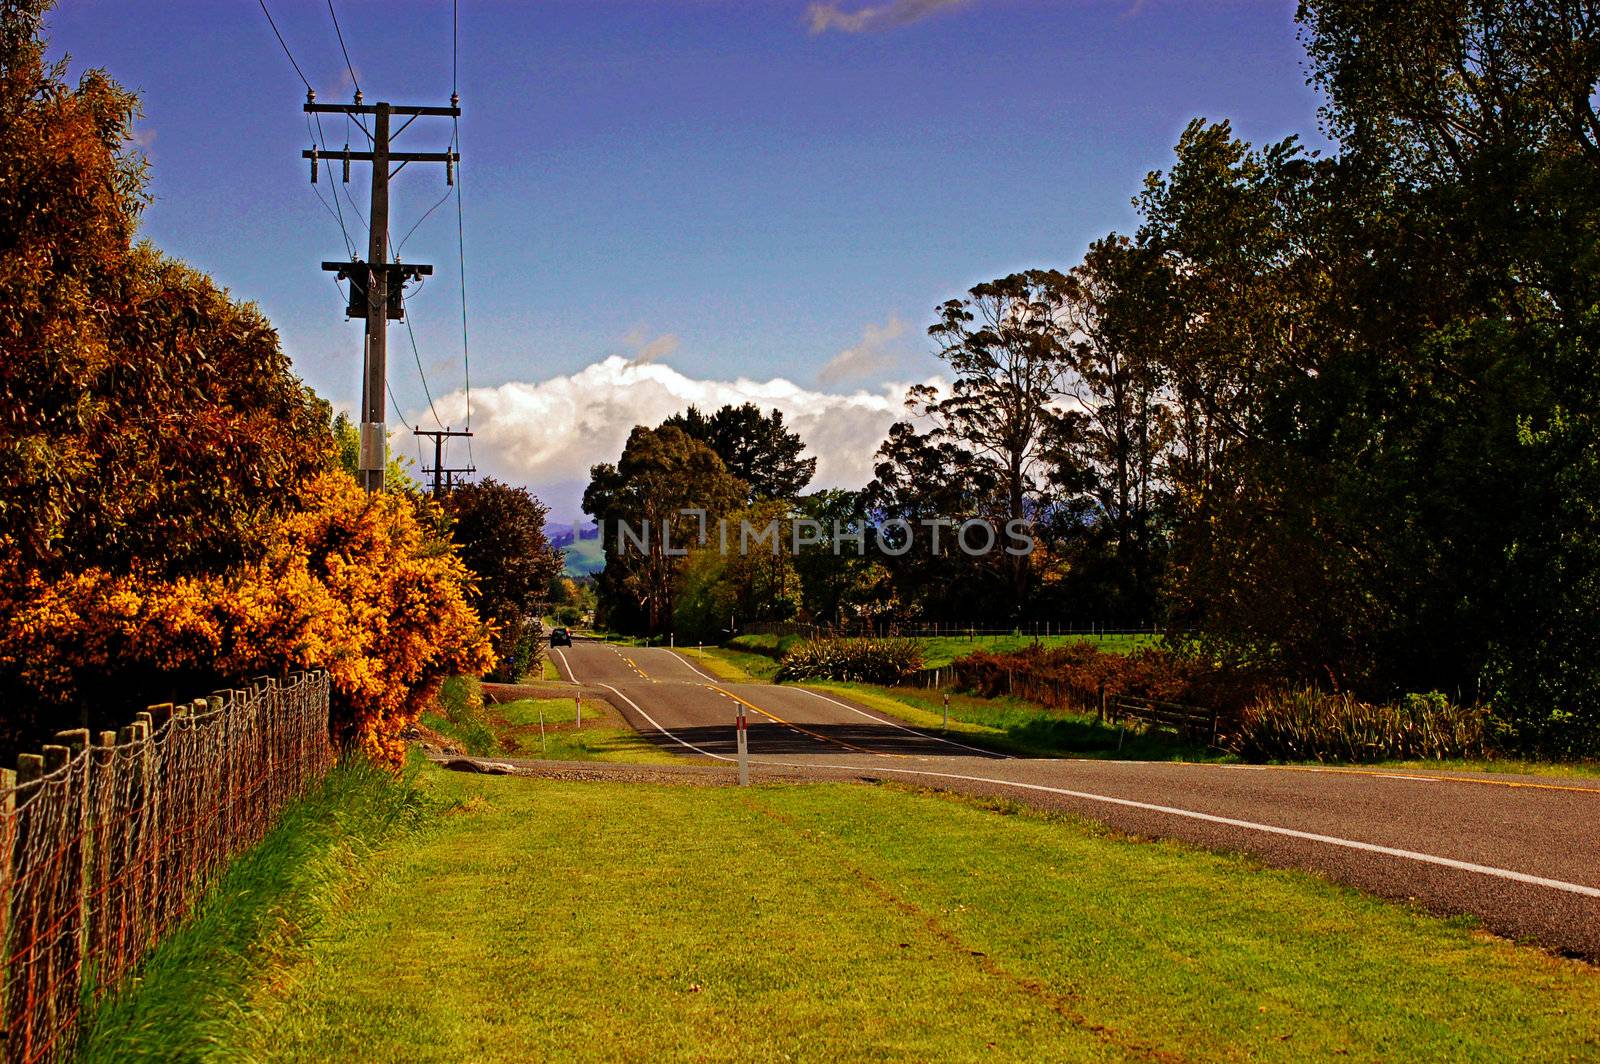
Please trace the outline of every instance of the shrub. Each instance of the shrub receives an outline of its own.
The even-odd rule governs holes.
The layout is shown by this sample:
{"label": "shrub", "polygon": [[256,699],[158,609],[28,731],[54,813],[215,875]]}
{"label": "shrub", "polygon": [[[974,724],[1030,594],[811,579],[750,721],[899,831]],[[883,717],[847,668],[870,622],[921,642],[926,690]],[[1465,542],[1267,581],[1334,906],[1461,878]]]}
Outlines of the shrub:
{"label": "shrub", "polygon": [[323,667],[331,673],[334,738],[396,766],[405,750],[400,732],[433,702],[444,676],[482,672],[494,663],[485,627],[465,601],[468,573],[454,553],[429,540],[406,497],[387,494],[368,496],[343,472],[329,472],[307,483],[303,510],[277,521],[267,533],[264,559],[218,575],[172,578],[140,570],[123,576],[92,568],[52,581],[0,558],[0,676],[11,680],[37,704],[65,719],[72,706],[95,706],[93,723],[120,721],[133,703],[222,686],[241,677]]}
{"label": "shrub", "polygon": [[995,653],[979,650],[954,662],[959,686],[987,698],[1015,692],[1019,683],[1031,687],[1049,686],[1071,688],[1083,699],[1097,698],[1102,688],[1108,696],[1131,695],[1179,701],[1191,692],[1197,670],[1189,661],[1160,648],[1139,648],[1128,654],[1104,652],[1090,642],[1081,640],[1052,648],[1035,646],[1011,653]]}
{"label": "shrub", "polygon": [[472,676],[452,676],[443,681],[437,699],[438,715],[426,714],[423,721],[435,730],[459,741],[469,754],[483,756],[500,753],[500,744],[485,712],[481,680]]}
{"label": "shrub", "polygon": [[1396,759],[1480,758],[1489,754],[1490,715],[1486,707],[1456,706],[1441,693],[1409,694],[1397,703],[1373,704],[1360,701],[1348,694],[1328,693],[1310,687],[1269,692],[1248,705],[1227,745],[1245,758],[1357,762]]}
{"label": "shrub", "polygon": [[829,679],[890,685],[900,682],[923,667],[922,647],[913,640],[896,638],[856,638],[850,639],[822,638],[797,641],[782,655],[776,677],[779,682],[807,679]]}

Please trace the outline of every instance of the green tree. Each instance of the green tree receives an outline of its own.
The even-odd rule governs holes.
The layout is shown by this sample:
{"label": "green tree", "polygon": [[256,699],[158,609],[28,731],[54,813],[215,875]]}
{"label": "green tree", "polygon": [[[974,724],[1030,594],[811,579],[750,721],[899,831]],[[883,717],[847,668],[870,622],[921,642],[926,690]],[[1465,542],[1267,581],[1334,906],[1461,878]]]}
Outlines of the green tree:
{"label": "green tree", "polygon": [[738,405],[725,405],[708,417],[692,405],[686,412],[668,418],[662,425],[677,428],[710,447],[722,460],[727,472],[748,484],[747,501],[752,503],[769,499],[796,499],[815,474],[817,459],[803,457],[805,445],[798,434],[786,428],[782,412],[774,409],[765,414],[753,403]]}
{"label": "green tree", "polygon": [[[1058,403],[1071,362],[1070,282],[1059,271],[1030,270],[975,286],[964,298],[949,300],[939,308],[939,321],[928,330],[955,379],[943,395],[927,385],[913,388],[906,403],[933,423],[927,439],[941,454],[974,466],[999,489],[998,524],[1032,524],[1046,442],[1059,415]],[[1028,598],[1031,568],[1025,556],[1003,556],[1010,580],[1010,615],[1020,617]],[[944,515],[958,520],[971,512],[956,511]],[[899,443],[913,444],[902,429]]]}
{"label": "green tree", "polygon": [[666,634],[673,617],[675,580],[689,546],[699,539],[705,525],[730,511],[747,497],[747,484],[729,474],[716,452],[673,425],[656,428],[634,427],[618,463],[594,465],[582,505],[601,525],[606,562],[597,585],[599,622],[619,630]]}
{"label": "green tree", "polygon": [[486,477],[481,481],[458,486],[443,498],[443,509],[452,523],[452,537],[461,557],[477,581],[471,599],[480,616],[495,625],[494,648],[498,662],[494,678],[515,683],[541,659],[542,612],[548,601],[551,584],[559,576],[563,563],[560,552],[550,546],[544,531],[547,508],[527,490]]}

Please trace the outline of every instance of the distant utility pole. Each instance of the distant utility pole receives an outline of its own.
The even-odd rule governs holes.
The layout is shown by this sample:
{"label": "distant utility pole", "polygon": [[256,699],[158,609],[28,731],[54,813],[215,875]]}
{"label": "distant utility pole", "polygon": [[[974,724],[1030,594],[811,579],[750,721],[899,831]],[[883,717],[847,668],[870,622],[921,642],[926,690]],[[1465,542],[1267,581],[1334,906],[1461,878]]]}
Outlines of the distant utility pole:
{"label": "distant utility pole", "polygon": [[418,437],[432,437],[435,451],[433,467],[429,469],[423,469],[424,473],[431,473],[433,477],[432,493],[435,498],[441,497],[441,476],[448,476],[455,473],[476,473],[475,467],[458,467],[446,469],[442,465],[443,442],[447,438],[470,437],[474,434],[469,431],[453,430],[431,430],[413,429],[414,435]]}
{"label": "distant utility pole", "polygon": [[314,144],[302,157],[310,160],[311,183],[317,183],[319,158],[342,160],[344,181],[348,184],[352,160],[371,163],[371,184],[368,259],[347,262],[322,262],[322,268],[351,283],[347,318],[365,318],[364,366],[359,468],[363,485],[369,493],[383,490],[387,432],[385,422],[387,320],[403,318],[402,292],[405,282],[432,274],[432,266],[389,262],[389,181],[409,162],[443,162],[448,184],[454,185],[454,167],[461,157],[453,148],[443,152],[391,152],[391,116],[410,116],[392,136],[397,136],[419,116],[459,117],[459,97],[452,94],[450,107],[395,106],[385,102],[365,106],[358,90],[352,104],[316,104],[314,91],[308,90],[304,111],[309,114],[372,115],[371,151],[327,151]]}

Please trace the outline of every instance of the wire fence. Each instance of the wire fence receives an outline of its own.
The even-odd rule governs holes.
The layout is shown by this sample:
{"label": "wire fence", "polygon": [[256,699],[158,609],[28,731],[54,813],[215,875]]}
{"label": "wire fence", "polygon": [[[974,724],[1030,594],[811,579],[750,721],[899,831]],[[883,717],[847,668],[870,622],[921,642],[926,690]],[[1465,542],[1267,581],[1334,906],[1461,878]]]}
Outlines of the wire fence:
{"label": "wire fence", "polygon": [[135,969],[149,948],[180,920],[232,857],[263,838],[286,803],[303,795],[333,764],[328,734],[328,676],[301,672],[282,682],[260,679],[247,689],[222,691],[189,704],[154,706],[119,731],[57,733],[58,743],[19,757],[16,771],[0,772],[0,1060],[25,1064],[68,1059],[77,1041],[81,1004],[115,988]]}

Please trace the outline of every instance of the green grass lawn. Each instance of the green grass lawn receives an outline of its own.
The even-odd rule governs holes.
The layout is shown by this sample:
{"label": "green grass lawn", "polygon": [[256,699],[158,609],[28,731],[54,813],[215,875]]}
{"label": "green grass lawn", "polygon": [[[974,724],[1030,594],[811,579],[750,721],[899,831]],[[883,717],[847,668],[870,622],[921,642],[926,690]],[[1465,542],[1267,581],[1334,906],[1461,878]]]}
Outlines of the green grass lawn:
{"label": "green grass lawn", "polygon": [[736,789],[558,782],[456,775],[425,769],[420,783],[458,810],[367,863],[368,885],[253,980],[242,1007],[201,994],[187,1019],[191,1029],[220,1007],[225,1017],[204,1027],[214,1056],[253,1060],[805,1059],[1012,1060],[1576,1060],[1600,1055],[1600,972],[1295,873],[1263,869],[1247,859],[1112,837],[1079,821],[893,788],[839,784]]}

